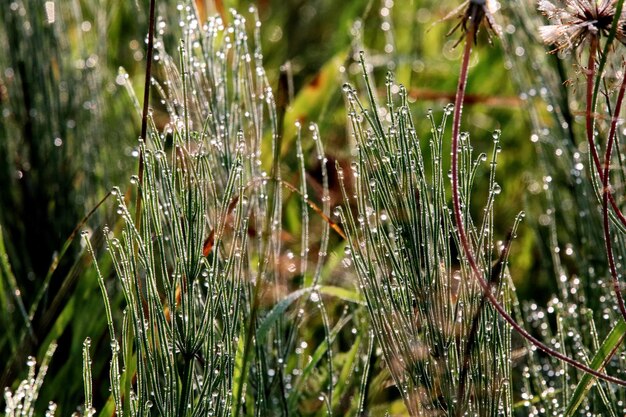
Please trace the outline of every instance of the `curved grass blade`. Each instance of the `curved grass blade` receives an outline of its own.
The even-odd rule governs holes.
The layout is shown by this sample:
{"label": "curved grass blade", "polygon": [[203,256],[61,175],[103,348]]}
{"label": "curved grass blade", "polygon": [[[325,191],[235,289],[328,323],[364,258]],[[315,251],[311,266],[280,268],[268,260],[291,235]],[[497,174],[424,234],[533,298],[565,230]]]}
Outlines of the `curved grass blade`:
{"label": "curved grass blade", "polygon": [[292,303],[305,294],[307,294],[316,289],[315,287],[311,287],[298,290],[293,292],[276,304],[261,323],[256,333],[257,340],[259,344],[263,343],[269,331],[278,319],[282,316]]}
{"label": "curved grass blade", "polygon": [[[31,321],[25,307],[21,296],[21,292],[11,268],[9,257],[4,244],[4,238],[2,226],[0,224],[0,299],[7,300],[14,298],[21,314],[29,334],[34,341],[36,338],[32,328]],[[12,345],[16,346],[17,342],[13,337],[12,332],[7,332],[8,337]],[[6,279],[10,293],[5,293],[3,281]]]}
{"label": "curved grass blade", "polygon": [[327,286],[323,285],[316,289],[319,293],[331,296],[338,298],[342,300],[361,305],[365,305],[365,302],[362,297],[358,292],[344,288],[335,286]]}
{"label": "curved grass blade", "polygon": [[[609,362],[621,344],[626,334],[626,322],[621,320],[611,331],[606,338],[593,358],[589,366],[594,369],[600,371]],[[564,414],[567,417],[573,416],[586,397],[597,379],[586,372],[581,378],[575,390]]]}

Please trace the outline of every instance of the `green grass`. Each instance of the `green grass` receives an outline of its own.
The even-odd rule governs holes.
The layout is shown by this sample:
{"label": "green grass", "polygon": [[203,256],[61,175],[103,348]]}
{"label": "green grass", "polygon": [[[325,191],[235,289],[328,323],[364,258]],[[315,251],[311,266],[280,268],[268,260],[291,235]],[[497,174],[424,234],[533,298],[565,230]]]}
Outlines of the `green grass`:
{"label": "green grass", "polygon": [[[448,201],[446,178],[443,167],[444,132],[451,108],[444,109],[441,123],[436,122],[434,113],[430,112],[426,121],[431,124],[430,160],[425,160],[408,103],[406,89],[395,84],[390,73],[386,81],[387,91],[386,108],[382,109],[370,93],[369,108],[365,108],[350,85],[345,87],[352,130],[357,139],[357,160],[350,174],[354,177],[354,187],[349,193],[344,186],[344,199],[357,206],[356,213],[346,210],[342,218],[348,232],[351,254],[368,307],[373,328],[394,382],[400,391],[410,414],[416,416],[440,409],[449,415],[480,415],[509,414],[511,409],[510,372],[510,331],[496,312],[487,305],[473,277],[466,257],[453,257],[460,247]],[[499,149],[499,132],[495,132],[491,156],[490,193],[483,219],[475,227],[468,222],[472,239],[480,249],[480,266],[488,271],[492,262],[498,262],[498,250],[493,235],[493,199],[500,191],[494,177]],[[476,173],[488,159],[486,153],[474,156],[466,135],[461,148],[461,179],[464,200],[469,202]],[[510,302],[510,278],[501,264],[489,279],[499,301],[506,305]],[[372,87],[366,71],[366,86]],[[431,176],[426,173],[427,164],[431,169]]]}
{"label": "green grass", "polygon": [[[236,416],[293,415],[623,415],[624,388],[596,379],[534,348],[506,323],[475,280],[480,274],[511,319],[558,353],[619,378],[623,374],[623,323],[615,299],[608,259],[614,259],[618,273],[624,256],[623,226],[605,198],[603,179],[590,167],[585,126],[587,52],[549,55],[537,32],[545,21],[531,0],[503,4],[495,18],[506,29],[489,47],[481,31],[471,59],[458,155],[461,213],[471,252],[466,251],[453,211],[450,150],[452,116],[462,48],[444,34],[457,22],[437,22],[457,6],[454,2],[414,1],[232,1],[157,2],[157,31],[146,139],[139,142],[148,13],[147,4],[89,0],[54,3],[55,19],[38,1],[22,0],[0,5],[0,106],[0,327],[1,380],[6,390],[6,415],[93,415]],[[623,191],[622,132],[610,134],[621,77],[622,44],[616,44],[603,73],[592,78],[598,99],[594,122],[601,159],[610,136],[616,139],[608,176],[619,208]],[[611,239],[613,256],[606,253],[606,235]]]}

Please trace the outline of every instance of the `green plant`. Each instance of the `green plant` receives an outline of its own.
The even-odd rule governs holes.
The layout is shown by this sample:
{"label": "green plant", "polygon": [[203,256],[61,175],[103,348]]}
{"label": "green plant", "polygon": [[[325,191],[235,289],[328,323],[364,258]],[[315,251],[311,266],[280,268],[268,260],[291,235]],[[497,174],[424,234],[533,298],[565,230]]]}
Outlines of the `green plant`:
{"label": "green plant", "polygon": [[[565,12],[544,0],[539,11],[533,0],[505,3],[496,17],[489,1],[467,0],[451,13],[441,13],[435,1],[316,3],[320,7],[275,1],[261,2],[251,23],[219,1],[150,2],[128,31],[104,35],[104,28],[119,27],[129,17],[106,12],[107,1],[38,4],[24,0],[2,6],[0,41],[11,53],[1,57],[0,96],[4,122],[0,127],[0,156],[8,161],[0,185],[9,184],[0,211],[0,324],[9,331],[0,340],[12,363],[3,371],[7,386],[28,352],[58,339],[61,369],[52,362],[48,386],[15,383],[6,402],[9,416],[20,406],[34,413],[35,398],[55,398],[60,406],[47,414],[72,412],[79,387],[85,396],[80,415],[407,415],[623,415],[623,341],[626,330],[620,280],[624,253],[622,202],[624,175],[619,114],[626,89],[616,40],[624,40],[619,23],[624,1],[565,0]],[[24,202],[9,171],[32,156],[40,182],[36,195],[51,217],[67,215],[49,228],[56,241],[46,251],[60,250],[51,267],[43,257],[19,255],[20,234],[33,241],[33,224],[22,225],[15,215]],[[139,144],[121,148],[139,158],[139,169],[126,190],[115,189],[100,200],[116,170],[129,172],[109,144],[101,146],[95,140],[113,131],[130,102],[112,99],[112,81],[128,90],[142,123]],[[71,244],[82,210],[113,194],[118,217],[89,223],[111,225],[103,230],[84,230],[82,245],[96,265],[86,269],[81,250]],[[111,76],[123,58],[102,40],[123,46],[143,29],[144,20],[149,22],[146,78],[136,76],[136,64]],[[554,282],[555,294],[540,295],[541,301],[519,300],[512,281],[530,274]],[[61,138],[64,152],[46,168],[40,163],[53,129],[66,123],[70,113],[76,127]],[[526,133],[515,112],[494,108],[492,102],[522,103],[532,122],[531,143],[512,143]],[[536,150],[537,164],[525,168],[527,182],[521,187],[511,149]],[[460,38],[444,39],[445,25],[424,31],[438,16],[459,18]],[[482,26],[500,36],[495,48],[474,48]],[[519,100],[500,91],[513,91],[498,66],[503,62],[523,92]],[[307,30],[318,36],[341,33],[319,48],[307,47]],[[579,74],[564,62],[571,46],[586,63]],[[424,124],[411,116],[449,101],[440,118],[430,110]],[[36,282],[26,283],[23,272],[31,262],[40,264]],[[559,58],[547,54],[540,35],[557,43]],[[143,112],[134,94],[136,79],[144,82]],[[143,58],[141,42],[129,42],[136,61]],[[380,70],[391,70],[382,89],[375,87]],[[48,46],[30,57],[26,41]],[[580,93],[563,81],[584,77]],[[73,30],[92,23],[101,29],[87,34]],[[510,214],[524,198],[527,216]],[[105,303],[92,306],[96,284]],[[542,28],[541,10],[557,27]],[[458,81],[448,61],[457,62],[462,61]],[[84,99],[100,107],[81,114]],[[343,90],[348,116],[347,134],[341,99]],[[57,103],[42,117],[40,103]],[[345,146],[356,144],[352,165]],[[361,74],[365,81],[355,88],[351,77]],[[178,37],[183,38],[178,55],[171,53]],[[242,8],[250,2],[234,0],[227,5]],[[265,21],[268,35],[261,35],[259,19]],[[369,60],[351,56],[365,49]],[[62,183],[61,196],[49,186]],[[37,113],[22,112],[36,102]],[[589,13],[573,14],[576,4]],[[104,65],[88,69],[95,58]],[[294,59],[278,70],[285,56]],[[68,386],[67,395],[54,387]]]}
{"label": "green plant", "polygon": [[[605,185],[611,175],[617,184],[621,176],[619,168],[608,174],[596,148],[605,136],[608,151],[612,137],[617,137],[615,127],[622,97],[614,69],[619,66],[610,50],[615,33],[614,16],[621,16],[622,1],[608,3],[614,14],[598,33],[586,32],[577,40],[564,38],[556,44],[561,46],[559,56],[547,55],[539,35],[543,22],[530,2],[521,2],[511,9],[511,23],[518,28],[516,36],[508,39],[511,48],[524,48],[523,59],[532,62],[547,56],[547,65],[529,67],[518,57],[511,55],[516,77],[531,110],[530,117],[534,130],[530,140],[535,144],[540,171],[529,179],[530,203],[543,213],[535,221],[534,228],[541,237],[542,247],[539,253],[551,254],[542,261],[556,275],[556,293],[551,296],[546,310],[533,303],[523,303],[523,314],[530,326],[547,342],[565,354],[578,357],[596,369],[604,369],[609,373],[619,376],[623,367],[622,358],[623,323],[619,309],[619,287],[615,287],[617,275],[610,270],[611,258],[622,259],[624,248],[618,196],[621,188],[612,187],[614,200]],[[523,374],[527,377],[520,404],[530,413],[558,412],[567,414],[622,415],[623,390],[614,385],[602,383],[551,360],[532,353]],[[580,47],[571,58],[582,59],[586,53],[588,71],[583,72],[586,82],[580,92],[570,86],[577,82],[579,75],[571,69],[567,44]],[[578,108],[584,116],[584,130],[576,124]],[[613,164],[621,168],[621,156]],[[604,47],[598,42],[606,35]],[[618,93],[614,105],[609,101]],[[605,247],[605,255],[596,249]],[[595,105],[600,97],[605,103]],[[605,279],[612,275],[612,285]]]}
{"label": "green plant", "polygon": [[[368,112],[364,110],[362,105],[352,106],[352,119],[357,119],[357,113],[367,121],[367,127],[357,126],[353,128],[358,138],[360,162],[358,175],[364,183],[375,189],[380,183],[384,184],[381,188],[382,200],[389,199],[388,204],[378,202],[370,195],[363,198],[360,194],[365,194],[368,186],[359,188],[354,198],[361,201],[357,224],[350,214],[346,217],[352,233],[351,242],[352,249],[359,252],[358,257],[365,259],[357,269],[363,285],[369,287],[373,293],[367,297],[373,322],[376,320],[375,315],[380,313],[378,306],[385,300],[393,300],[392,290],[380,291],[381,287],[396,288],[409,294],[405,299],[412,300],[413,305],[421,305],[415,289],[425,287],[407,284],[407,278],[401,278],[404,264],[414,264],[418,258],[415,254],[411,256],[402,256],[402,251],[394,249],[395,229],[397,225],[392,226],[391,238],[383,239],[381,243],[375,244],[378,231],[384,228],[384,223],[377,219],[381,214],[379,207],[384,208],[383,215],[386,219],[388,210],[397,211],[398,201],[409,198],[414,194],[418,196],[412,204],[408,203],[400,212],[409,211],[411,207],[425,207],[418,198],[424,198],[424,191],[414,192],[412,187],[402,187],[394,184],[403,184],[403,179],[416,170],[421,174],[423,170],[418,169],[422,164],[418,162],[409,163],[407,156],[402,157],[403,151],[401,145],[394,145],[394,135],[403,136],[402,116],[393,114],[393,100],[388,97],[388,111],[379,111],[374,100],[373,89],[366,81],[368,94],[370,99],[372,110]],[[454,110],[452,136],[451,168],[453,211],[456,226],[455,235],[459,249],[462,253],[460,258],[466,262],[470,271],[469,278],[477,280],[480,284],[483,294],[480,305],[487,299],[497,311],[501,318],[505,320],[526,340],[531,350],[538,349],[546,353],[553,363],[563,362],[587,373],[576,389],[574,398],[569,401],[568,390],[565,386],[561,393],[566,400],[561,404],[554,401],[551,408],[572,413],[582,403],[584,394],[591,386],[591,375],[602,378],[615,384],[609,392],[614,394],[615,386],[625,384],[621,379],[599,372],[608,363],[618,350],[621,342],[620,326],[615,327],[601,347],[598,341],[594,327],[591,333],[592,337],[596,337],[593,351],[597,351],[590,367],[585,362],[574,359],[575,355],[564,349],[566,345],[563,323],[559,322],[557,334],[560,339],[549,339],[547,343],[539,339],[529,332],[513,318],[492,294],[489,282],[489,267],[479,266],[474,254],[476,250],[480,253],[484,250],[481,238],[472,231],[466,233],[466,228],[471,227],[467,210],[470,193],[466,191],[463,195],[459,192],[460,184],[466,186],[467,180],[463,178],[464,168],[459,169],[458,159],[464,145],[459,146],[467,137],[461,137],[460,130],[461,111],[464,98],[470,54],[478,28],[484,17],[492,30],[494,26],[485,2],[469,2],[465,3],[466,11],[461,11],[461,26],[465,33],[459,41],[465,44]],[[611,9],[613,2],[604,2],[600,5],[589,4],[588,8],[607,9],[608,23],[600,20],[594,21],[594,25],[607,25],[607,29],[601,28],[588,31],[591,41],[591,50],[589,54],[589,68],[586,75],[588,79],[586,117],[588,143],[592,150],[593,167],[597,169],[602,187],[600,193],[595,189],[602,206],[602,214],[605,246],[617,304],[622,309],[621,290],[619,286],[609,221],[609,215],[613,215],[613,224],[619,227],[621,213],[608,187],[608,179],[612,146],[615,137],[617,118],[613,117],[608,134],[607,149],[602,173],[595,148],[592,111],[596,107],[592,103],[595,99],[603,75],[600,69],[598,77],[594,71],[598,36],[608,30],[608,26],[612,21],[613,27],[601,58],[601,70],[606,62],[611,36],[615,35],[621,8],[621,2],[617,3],[616,10]],[[420,406],[429,401],[411,399],[411,391],[418,392],[407,382],[413,374],[409,372],[407,376],[401,373],[396,382],[405,392],[404,399],[411,414],[421,414]],[[411,358],[407,352],[398,351],[398,346],[402,346],[401,341],[395,340],[386,351],[386,359],[390,367],[394,357]],[[569,316],[576,321],[578,315],[564,310],[558,299],[550,306],[562,316]],[[599,397],[606,410],[613,410],[616,403],[610,399],[610,395],[602,390]],[[389,328],[410,340],[411,330],[394,323]],[[619,114],[624,89],[620,86],[615,111]],[[551,378],[539,375],[536,381],[538,387],[544,386]],[[381,267],[385,259],[380,254],[381,250],[396,268]],[[393,309],[398,307],[383,309],[382,317],[395,317]],[[381,123],[381,114],[387,117],[391,123],[391,127],[384,129]],[[354,93],[348,86],[348,101],[355,102]],[[384,334],[384,321],[378,317],[380,334]],[[469,397],[459,389],[456,401]],[[577,294],[577,281],[566,293]],[[419,247],[416,237],[407,247]],[[410,230],[419,229],[416,221],[408,226]],[[567,22],[562,25],[572,24],[572,33],[578,27],[575,23]],[[435,379],[436,373],[431,371],[426,379]],[[447,404],[440,401],[439,407],[447,411]],[[592,314],[592,308],[583,312],[587,318]],[[543,322],[540,329],[549,330],[548,323]],[[621,241],[616,241],[616,250],[621,251]],[[412,314],[407,308],[403,315],[410,318]],[[574,342],[573,352],[582,347]],[[394,166],[394,158],[402,161],[398,166]],[[394,123],[394,116],[399,119],[399,128]],[[409,276],[419,276],[419,271],[413,271]],[[404,248],[406,237],[397,247]],[[609,201],[611,202],[613,213],[608,212]],[[561,14],[554,9],[559,19],[564,19]],[[411,215],[402,214],[401,218],[411,218]],[[464,403],[457,415],[462,415]],[[596,15],[584,14],[590,19]],[[612,115],[612,110],[608,106],[607,112]],[[406,98],[399,100],[406,105]],[[405,139],[404,149],[409,148]],[[550,387],[550,392],[554,393],[554,387]],[[568,333],[567,338],[576,336]],[[595,185],[593,177],[590,185]],[[563,385],[569,384],[565,378]],[[388,96],[390,82],[388,77]],[[465,387],[462,376],[461,385]],[[487,250],[493,246],[486,245]],[[404,122],[408,127],[412,124]],[[374,174],[382,170],[382,174]],[[535,362],[532,356],[530,362]],[[411,363],[416,360],[413,356]],[[554,251],[558,253],[558,246]],[[517,307],[517,314],[521,313]],[[398,191],[393,191],[395,186]],[[367,74],[365,66],[363,70]]]}
{"label": "green plant", "polygon": [[[38,398],[40,390],[47,372],[49,363],[58,345],[52,343],[48,348],[39,367],[39,371],[36,371],[36,361],[34,357],[29,357],[27,361],[28,371],[27,377],[23,380],[13,392],[7,388],[4,392],[4,399],[5,403],[4,414],[7,417],[30,417],[35,415],[35,404]],[[45,415],[48,417],[54,416],[57,406],[54,402],[50,402]]]}
{"label": "green plant", "polygon": [[[82,248],[74,242],[76,226],[89,227],[104,221],[105,212],[93,210],[85,219],[85,214],[95,207],[112,182],[118,182],[126,168],[123,155],[131,152],[120,141],[133,131],[132,122],[126,115],[124,102],[117,102],[115,78],[107,64],[107,23],[106,8],[91,10],[89,6],[76,1],[65,2],[17,0],[3,3],[0,7],[0,45],[4,52],[0,57],[0,189],[1,254],[3,265],[0,275],[0,303],[2,334],[0,338],[0,386],[12,386],[27,356],[42,357],[51,341],[58,341],[60,347],[51,365],[51,374],[41,393],[42,402],[55,398],[58,402],[58,412],[69,414],[83,386],[78,378],[67,378],[68,368],[60,369],[62,361],[79,367],[80,360],[73,353],[81,349],[72,342],[105,330],[106,322],[83,314],[89,299],[94,305],[99,296],[95,282],[85,270]],[[66,389],[61,395],[46,388],[60,382]]]}
{"label": "green plant", "polygon": [[[341,211],[342,223],[346,226],[353,262],[367,303],[372,325],[384,354],[386,363],[411,415],[442,412],[448,415],[509,413],[511,405],[510,376],[510,332],[499,314],[485,303],[482,291],[471,278],[473,273],[467,257],[454,258],[461,245],[447,201],[443,149],[446,121],[452,113],[452,106],[445,107],[441,124],[436,123],[432,112],[427,116],[431,125],[430,160],[424,160],[409,107],[405,88],[394,84],[390,74],[386,77],[387,99],[385,107],[379,106],[374,99],[366,65],[362,62],[370,108],[365,108],[352,87],[345,85],[352,131],[356,138],[358,154],[352,170],[357,182],[352,194],[344,188],[346,204],[357,204],[356,214],[348,208]],[[493,202],[500,189],[494,178],[500,133],[495,131],[490,173],[490,194],[481,223],[475,226],[468,221],[472,238],[478,246],[481,266],[491,271],[490,284],[500,303],[509,305],[512,289],[506,269],[507,251],[496,246],[493,234]],[[461,181],[464,198],[469,202],[473,183],[481,164],[487,160],[487,154],[473,156],[468,136],[464,133],[461,146]],[[426,174],[428,165],[432,175]],[[497,267],[489,267],[495,260]]]}
{"label": "green plant", "polygon": [[[161,132],[150,117],[147,138],[139,143],[144,166],[143,175],[131,178],[131,183],[140,188],[142,203],[133,217],[119,188],[113,191],[123,223],[119,231],[104,229],[107,245],[126,303],[124,325],[118,334],[110,308],[106,307],[113,353],[111,369],[112,396],[105,410],[132,415],[271,415],[277,413],[314,414],[322,409],[337,410],[354,407],[339,401],[346,390],[346,381],[333,378],[337,364],[350,370],[361,360],[357,353],[365,347],[358,343],[340,359],[333,358],[334,342],[350,314],[332,323],[321,300],[322,295],[342,292],[321,284],[331,228],[327,178],[321,143],[315,125],[310,128],[322,168],[322,209],[308,200],[300,128],[296,139],[301,178],[297,188],[282,180],[279,157],[287,90],[279,85],[276,98],[265,76],[260,48],[250,50],[245,17],[234,12],[229,24],[214,16],[201,28],[190,5],[183,12],[184,38],[179,65],[159,46],[156,53],[157,68],[154,87],[170,118]],[[306,317],[303,307],[310,302],[321,317],[322,345],[311,347],[314,361],[307,363],[303,357],[309,335],[299,330]],[[300,219],[299,238],[292,244],[283,229],[284,190],[296,193]],[[321,237],[317,253],[310,253],[309,228],[316,224]],[[267,165],[263,143],[272,143],[272,163]],[[105,300],[109,299],[104,275],[98,270],[99,281]],[[310,220],[311,206],[317,209],[319,223]],[[319,393],[312,397],[306,390],[313,385]],[[88,250],[97,258],[87,239]],[[300,250],[296,256],[290,246]]]}

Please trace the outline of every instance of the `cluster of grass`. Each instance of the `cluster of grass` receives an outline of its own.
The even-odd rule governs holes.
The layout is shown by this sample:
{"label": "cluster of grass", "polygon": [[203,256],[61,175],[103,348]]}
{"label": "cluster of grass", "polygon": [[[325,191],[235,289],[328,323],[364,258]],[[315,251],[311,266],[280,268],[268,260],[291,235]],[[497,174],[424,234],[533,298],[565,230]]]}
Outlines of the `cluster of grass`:
{"label": "cluster of grass", "polygon": [[[319,384],[316,407],[337,407],[333,394],[340,395],[341,388],[327,382],[330,372],[323,371],[328,348],[333,338],[318,289],[328,240],[329,224],[324,225],[318,254],[309,253],[309,209],[304,200],[300,212],[301,239],[295,243],[298,255],[286,248],[283,227],[283,182],[277,165],[286,92],[279,90],[276,100],[263,71],[261,50],[249,50],[245,17],[233,13],[230,25],[217,16],[199,28],[192,8],[186,8],[184,38],[179,65],[161,49],[156,57],[163,80],[153,82],[167,110],[170,122],[161,133],[153,124],[140,148],[144,167],[143,176],[130,180],[138,186],[141,202],[134,218],[119,190],[113,190],[124,225],[116,233],[106,229],[108,249],[125,296],[127,316],[122,342],[118,344],[112,314],[107,307],[114,362],[121,359],[125,366],[112,365],[113,407],[133,415],[146,415],[152,406],[161,415],[222,415],[254,412],[265,415],[294,413],[308,396],[304,390],[311,384]],[[303,355],[311,349],[299,330],[307,316],[302,313],[309,301],[323,316],[325,348],[317,348],[318,361],[306,363]],[[268,139],[273,143],[274,161],[269,171],[264,171],[262,145]],[[307,196],[305,181],[301,177],[299,195]],[[102,291],[107,298],[104,277],[99,273]],[[130,402],[123,402],[121,393],[129,391]],[[295,303],[297,307],[285,317],[288,308]],[[137,385],[129,384],[135,374]],[[303,153],[299,155],[304,173]],[[329,215],[327,203],[322,211]]]}
{"label": "cluster of grass", "polygon": [[[126,174],[128,166],[110,161],[121,161],[134,145],[126,140],[135,133],[134,120],[128,117],[126,97],[115,88],[115,77],[108,69],[107,31],[108,19],[103,10],[84,7],[77,1],[65,2],[15,1],[0,5],[0,43],[4,52],[0,58],[0,105],[3,111],[0,126],[0,174],[2,185],[0,214],[2,270],[0,277],[0,321],[3,335],[0,341],[0,354],[3,358],[0,374],[0,385],[9,386],[17,379],[30,354],[41,358],[55,339],[61,346],[52,362],[48,383],[67,387],[67,391],[55,394],[58,403],[73,402],[72,395],[82,391],[82,382],[72,377],[72,370],[59,367],[64,362],[80,370],[82,341],[88,333],[72,331],[81,328],[91,333],[107,324],[98,314],[100,310],[96,289],[90,282],[96,277],[86,269],[86,258],[69,236],[77,237],[81,218],[102,199],[102,190],[120,181]],[[95,212],[93,226],[104,221],[103,211]],[[52,398],[43,388],[41,398],[44,404]],[[68,412],[61,407],[58,412]]]}
{"label": "cluster of grass", "polygon": [[[282,32],[294,26],[292,8],[275,13],[261,31],[260,18],[274,9],[264,3],[243,13],[225,11],[224,2],[158,3],[156,20],[141,15],[140,23],[157,30],[146,51],[152,58],[142,102],[134,93],[143,54],[129,33],[110,30],[126,18],[105,13],[107,2],[39,2],[23,0],[0,5],[0,42],[9,53],[1,56],[0,185],[10,192],[0,194],[0,296],[2,377],[6,415],[164,416],[245,415],[620,415],[624,414],[623,346],[626,324],[620,310],[620,271],[624,252],[621,191],[625,180],[618,125],[624,87],[619,46],[613,45],[624,0],[603,2],[613,13],[598,31],[589,30],[576,50],[550,55],[539,34],[545,19],[531,0],[502,5],[495,24],[491,2],[470,0],[446,17],[460,20],[460,33],[447,39],[444,32],[459,22],[441,23],[429,32],[431,3],[355,2],[334,13],[308,4],[294,11],[317,35],[316,19],[327,16],[330,27],[341,21],[343,31],[328,48],[299,53],[298,43],[307,43],[306,30],[291,38]],[[521,101],[530,114],[531,140],[520,148],[537,155],[524,180],[496,173],[496,167],[515,168],[505,145],[521,136],[520,122],[490,105]],[[531,271],[554,285],[537,300],[518,299],[518,274]],[[494,97],[503,62],[521,92],[520,98]],[[133,51],[133,60],[124,62],[104,44],[122,39]],[[425,110],[424,96],[451,103],[440,110]],[[443,93],[421,87],[420,81],[440,77]],[[480,48],[488,32],[497,47]],[[23,382],[17,375],[24,362],[29,370]],[[140,169],[125,182],[136,160]],[[511,199],[511,188],[524,196]],[[37,373],[35,355],[43,359]]]}
{"label": "cluster of grass", "polygon": [[[387,75],[387,107],[383,112],[370,94],[370,109],[365,109],[350,86],[346,86],[350,120],[358,142],[358,162],[353,166],[356,183],[352,195],[345,194],[346,201],[354,200],[357,207],[355,216],[348,209],[343,216],[361,289],[366,299],[373,329],[378,337],[391,375],[412,416],[440,410],[450,415],[493,415],[511,409],[510,371],[511,333],[496,311],[486,304],[482,291],[472,279],[470,266],[465,258],[454,259],[453,253],[460,245],[446,197],[446,178],[443,167],[443,138],[447,119],[452,113],[451,106],[444,109],[442,122],[438,125],[432,112],[427,116],[432,127],[429,162],[424,160],[408,104],[405,87],[400,86],[395,96],[392,77]],[[493,199],[500,191],[494,177],[499,149],[499,132],[494,132],[494,146],[490,159],[490,196],[481,221],[470,229],[479,247],[494,248],[493,223]],[[501,303],[508,305],[511,301],[509,276],[505,273],[508,251],[508,242],[503,245],[501,259],[492,259],[495,253],[488,249],[479,254],[481,267],[490,272],[490,282]],[[463,196],[469,202],[476,173],[488,158],[486,154],[474,155],[467,136],[463,136],[461,148]],[[429,163],[431,175],[425,174]],[[515,234],[517,221],[511,234]]]}
{"label": "cluster of grass", "polygon": [[[615,130],[623,97],[618,91],[623,78],[621,63],[622,46],[615,42],[612,47],[611,21],[607,27],[601,54],[588,48],[599,39],[585,41],[578,50],[549,56],[543,65],[526,65],[546,55],[540,41],[538,27],[544,23],[531,5],[523,2],[512,7],[511,20],[521,30],[507,38],[511,49],[523,48],[524,53],[510,56],[522,93],[521,98],[529,104],[532,132],[531,137],[539,165],[537,173],[528,179],[528,204],[537,214],[531,225],[538,235],[539,251],[550,254],[544,261],[544,268],[555,277],[556,289],[544,307],[533,302],[522,303],[520,313],[529,327],[561,352],[617,376],[623,376],[623,320],[611,277],[610,265],[615,260],[618,270],[624,255],[623,225],[620,219],[623,167],[622,146],[616,144],[614,157],[607,153],[609,162],[598,171],[589,148],[597,147],[597,152],[608,146],[612,136],[617,141],[624,134]],[[589,415],[623,415],[624,390],[613,384],[598,383],[592,390],[592,378],[550,358],[533,354],[523,370],[525,381],[522,397],[529,414],[565,413],[572,416],[578,410]],[[618,207],[608,209],[607,183],[602,182],[608,176]],[[590,90],[598,97],[597,108],[591,104]],[[611,168],[610,175],[602,172],[605,166]],[[612,242],[611,252],[607,252],[606,242]],[[612,2],[613,7],[622,7],[622,2]],[[593,142],[588,141],[592,129]]]}

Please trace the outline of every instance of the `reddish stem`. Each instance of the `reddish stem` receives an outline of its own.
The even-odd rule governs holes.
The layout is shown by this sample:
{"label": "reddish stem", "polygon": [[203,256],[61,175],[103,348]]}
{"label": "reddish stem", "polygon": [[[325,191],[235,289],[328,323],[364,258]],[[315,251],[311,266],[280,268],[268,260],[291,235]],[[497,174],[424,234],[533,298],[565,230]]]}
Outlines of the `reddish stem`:
{"label": "reddish stem", "polygon": [[517,333],[543,352],[597,378],[626,387],[626,381],[600,372],[565,355],[543,343],[529,333],[513,319],[492,293],[488,283],[484,279],[475,259],[467,237],[462,218],[458,184],[458,143],[463,103],[467,81],[468,70],[473,40],[472,32],[468,31],[466,39],[456,97],[453,118],[452,149],[452,178],[453,210],[460,242],[472,272],[483,290],[485,296],[500,315]]}
{"label": "reddish stem", "polygon": [[[603,173],[599,157],[595,144],[594,133],[594,123],[593,116],[592,101],[594,86],[594,80],[596,73],[595,65],[596,63],[596,56],[598,48],[598,40],[595,36],[591,41],[588,61],[587,74],[586,103],[586,129],[588,145],[596,170],[602,183],[605,181],[605,176]],[[626,226],[626,218],[618,206],[611,192],[610,191],[608,197],[614,212],[624,226]],[[594,173],[590,172],[592,182]]]}
{"label": "reddish stem", "polygon": [[610,233],[610,221],[608,211],[608,201],[610,193],[609,178],[609,171],[611,155],[616,133],[617,123],[626,90],[626,76],[625,74],[620,88],[614,113],[612,120],[604,158],[604,172],[602,177],[602,197],[603,221],[604,235],[608,261],[612,279],[613,287],[620,311],[626,321],[626,309],[621,292],[618,275],[615,264]]}
{"label": "reddish stem", "polygon": [[[148,120],[152,65],[154,46],[155,18],[155,6],[156,0],[150,0],[148,21],[149,25],[148,32],[148,40],[146,58],[146,68],[144,84],[144,89],[143,104],[141,126],[140,139],[147,142],[147,126]],[[143,154],[140,149],[139,156],[138,179],[138,190],[135,217],[136,228],[141,231],[141,221],[142,191],[144,172],[144,161]]]}

